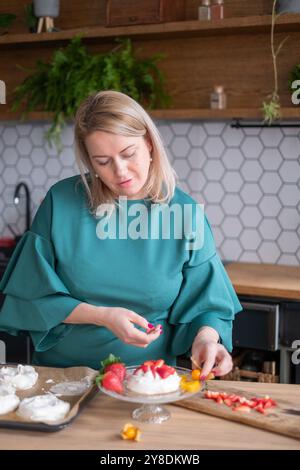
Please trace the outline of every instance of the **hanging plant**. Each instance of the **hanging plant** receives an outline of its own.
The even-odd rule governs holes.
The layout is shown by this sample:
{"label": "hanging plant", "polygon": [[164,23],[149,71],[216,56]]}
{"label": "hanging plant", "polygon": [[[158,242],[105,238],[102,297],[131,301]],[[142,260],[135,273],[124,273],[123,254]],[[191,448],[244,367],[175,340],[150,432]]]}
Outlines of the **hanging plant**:
{"label": "hanging plant", "polygon": [[38,60],[35,70],[21,69],[32,72],[15,90],[12,109],[14,112],[21,107],[24,112],[22,117],[25,118],[27,113],[33,111],[42,111],[54,113],[53,123],[45,136],[50,145],[55,144],[59,152],[62,150],[60,136],[67,119],[72,119],[79,105],[88,95],[97,91],[111,89],[127,94],[149,109],[161,106],[165,107],[169,105],[170,99],[164,89],[165,80],[163,74],[158,68],[157,63],[163,56],[157,55],[144,59],[139,59],[135,56],[132,44],[130,39],[117,39],[118,45],[110,52],[99,54],[90,54],[82,43],[80,36],[75,36],[66,47],[55,51],[51,63],[46,63]]}
{"label": "hanging plant", "polygon": [[275,42],[274,38],[275,28],[276,21],[280,14],[276,15],[276,6],[277,0],[274,0],[273,3],[272,13],[271,30],[271,49],[273,66],[274,80],[274,88],[272,93],[268,96],[268,100],[263,102],[262,109],[264,120],[267,124],[271,125],[275,120],[279,120],[281,117],[281,106],[280,99],[278,91],[278,78],[277,59],[280,52],[285,42],[289,38],[285,38],[279,45],[277,49],[275,47]]}

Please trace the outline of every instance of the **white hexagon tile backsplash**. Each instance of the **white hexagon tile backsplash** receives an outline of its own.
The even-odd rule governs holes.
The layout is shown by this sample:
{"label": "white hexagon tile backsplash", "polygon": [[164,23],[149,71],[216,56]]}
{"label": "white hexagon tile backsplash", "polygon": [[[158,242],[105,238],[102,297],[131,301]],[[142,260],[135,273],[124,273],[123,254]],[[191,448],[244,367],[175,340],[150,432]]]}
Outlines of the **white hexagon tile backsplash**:
{"label": "white hexagon tile backsplash", "polygon": [[[234,129],[224,122],[180,122],[158,121],[157,124],[164,141],[170,159],[177,173],[180,187],[191,194],[197,201],[205,204],[207,214],[211,224],[218,250],[223,260],[299,265],[300,261],[300,128],[256,128]],[[24,180],[30,188],[32,199],[32,213],[33,215],[49,187],[57,181],[78,173],[75,163],[73,148],[73,125],[68,125],[62,134],[63,150],[59,157],[55,149],[44,143],[43,134],[50,124],[40,123],[29,123],[23,124],[1,123],[0,131],[0,236],[9,236],[8,223],[21,234],[25,228],[24,201],[17,207],[13,204],[13,195],[16,183]]]}

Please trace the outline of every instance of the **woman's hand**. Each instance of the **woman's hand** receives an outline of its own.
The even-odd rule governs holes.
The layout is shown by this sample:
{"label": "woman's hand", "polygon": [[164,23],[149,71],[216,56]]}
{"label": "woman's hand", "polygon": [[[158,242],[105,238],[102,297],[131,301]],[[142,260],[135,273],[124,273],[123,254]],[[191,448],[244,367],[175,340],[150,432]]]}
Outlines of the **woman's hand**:
{"label": "woman's hand", "polygon": [[[67,318],[64,321],[64,323],[79,324],[93,324],[99,326],[103,326],[109,329],[120,339],[126,344],[128,344],[140,347],[146,347],[158,338],[162,332],[161,327],[159,324],[154,328],[150,325],[146,319],[134,312],[128,309],[120,307],[104,307],[91,305],[83,302],[77,305]],[[138,325],[146,330],[146,333],[138,329],[133,325]]]}
{"label": "woman's hand", "polygon": [[[232,358],[224,346],[218,343],[218,333],[213,328],[207,327],[202,327],[199,331],[193,342],[192,349],[192,357],[201,367],[201,380],[205,380],[205,379],[211,371],[217,376],[221,376],[229,373],[232,369]],[[193,364],[193,369],[197,366]]]}
{"label": "woman's hand", "polygon": [[[161,326],[158,325],[150,331],[148,326],[149,324],[147,320],[138,314],[125,308],[119,307],[107,307],[104,311],[99,324],[108,328],[122,341],[127,344],[145,348],[159,337],[161,333]],[[135,324],[147,330],[147,333],[136,328]]]}

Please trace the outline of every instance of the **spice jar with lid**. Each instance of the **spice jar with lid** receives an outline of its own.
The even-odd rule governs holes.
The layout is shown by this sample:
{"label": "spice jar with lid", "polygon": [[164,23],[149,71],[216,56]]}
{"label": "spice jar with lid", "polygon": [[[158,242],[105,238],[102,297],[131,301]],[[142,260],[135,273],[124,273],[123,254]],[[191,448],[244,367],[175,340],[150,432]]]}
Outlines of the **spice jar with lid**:
{"label": "spice jar with lid", "polygon": [[224,0],[214,0],[214,2],[211,6],[211,19],[214,20],[219,20],[224,18]]}
{"label": "spice jar with lid", "polygon": [[202,4],[198,7],[198,19],[201,20],[211,20],[211,1],[209,0],[202,0]]}
{"label": "spice jar with lid", "polygon": [[226,95],[224,91],[224,87],[220,85],[214,87],[214,90],[212,94],[211,92],[210,99],[210,103],[211,109],[226,109],[227,103],[227,99]]}

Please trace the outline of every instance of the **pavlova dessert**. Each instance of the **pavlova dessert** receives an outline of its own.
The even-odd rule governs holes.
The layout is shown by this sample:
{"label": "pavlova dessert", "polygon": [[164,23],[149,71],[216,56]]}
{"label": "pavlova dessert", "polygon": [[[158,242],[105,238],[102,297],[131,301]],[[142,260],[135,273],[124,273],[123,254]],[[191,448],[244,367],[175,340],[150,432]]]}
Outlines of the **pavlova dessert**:
{"label": "pavlova dessert", "polygon": [[164,360],[160,359],[159,360],[145,361],[143,364],[136,368],[132,375],[129,376],[127,380],[127,388],[136,393],[148,395],[162,394],[171,393],[179,390],[181,379],[174,368],[164,363]]}
{"label": "pavlova dessert", "polygon": [[155,360],[149,360],[132,370],[127,370],[125,366],[118,357],[111,354],[108,358],[101,362],[101,367],[96,378],[96,383],[106,389],[120,394],[124,393],[125,389],[132,391],[139,394],[150,395],[172,393],[180,389],[181,378],[173,367],[166,364],[163,359]]}

